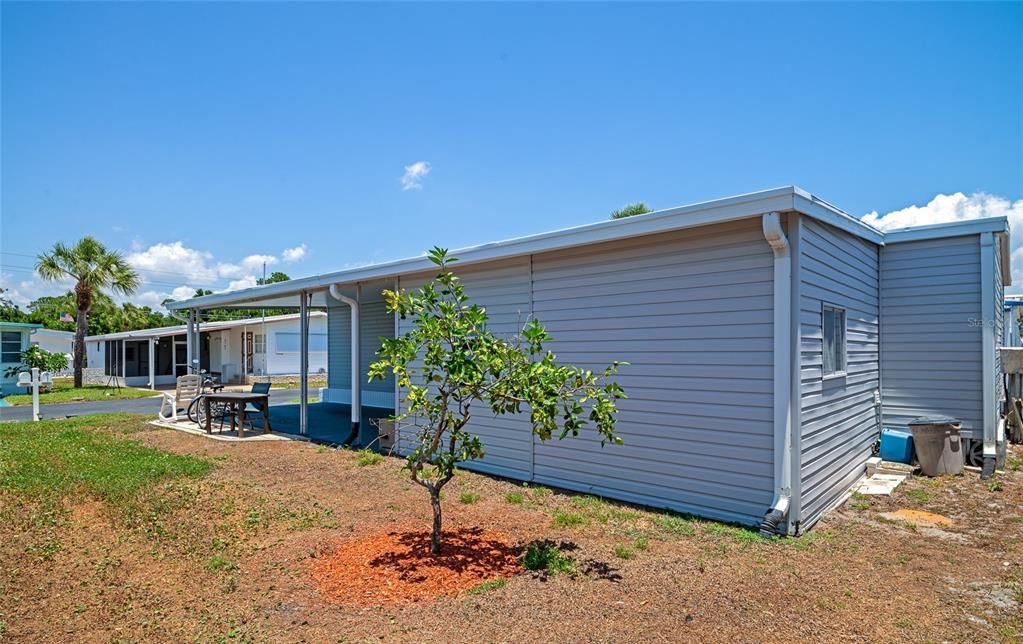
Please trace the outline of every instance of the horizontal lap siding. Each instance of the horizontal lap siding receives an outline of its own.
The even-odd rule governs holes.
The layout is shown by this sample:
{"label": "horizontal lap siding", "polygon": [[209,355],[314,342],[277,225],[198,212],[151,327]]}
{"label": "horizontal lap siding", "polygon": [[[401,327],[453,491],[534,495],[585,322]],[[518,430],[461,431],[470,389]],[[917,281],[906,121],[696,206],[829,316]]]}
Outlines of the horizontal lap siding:
{"label": "horizontal lap siding", "polygon": [[[804,217],[800,235],[800,363],[801,423],[800,434],[801,524],[809,525],[839,499],[862,474],[878,431],[874,393],[879,387],[879,335],[878,268],[877,247],[859,238]],[[822,306],[826,303],[846,309],[847,331],[847,367],[845,376],[823,378]]]}
{"label": "horizontal lap siding", "polygon": [[[467,294],[473,302],[485,307],[490,319],[488,329],[506,338],[515,336],[529,317],[529,258],[509,260],[462,268],[456,263],[451,267],[463,281]],[[530,480],[532,451],[532,431],[527,415],[507,415],[494,417],[485,406],[477,404],[473,410],[473,417],[467,427],[469,432],[480,437],[486,454],[482,460],[465,464],[466,468],[523,480]],[[431,278],[432,273],[401,277],[401,288],[410,290],[421,286]],[[405,433],[398,448],[403,454],[414,448],[412,437]],[[412,318],[399,321],[399,333],[404,334],[412,330],[414,323]]]}
{"label": "horizontal lap siding", "polygon": [[881,252],[881,358],[883,378],[883,420],[885,426],[906,428],[906,423],[918,416],[940,414],[959,418],[967,430],[983,427],[981,329],[977,321],[981,320],[980,249],[977,235],[886,245]]}
{"label": "horizontal lap siding", "polygon": [[773,318],[772,256],[757,219],[538,255],[533,258],[533,312],[555,339],[548,345],[562,362],[600,371],[613,360],[626,361],[617,379],[630,397],[620,402],[618,429],[625,445],[601,447],[593,430],[563,441],[535,443],[535,481],[730,521],[757,523],[771,502],[773,478],[772,382]]}
{"label": "horizontal lap siding", "polygon": [[[394,376],[389,376],[383,380],[367,381],[369,365],[379,358],[376,354],[381,344],[380,337],[394,338],[394,315],[388,313],[378,287],[364,287],[360,303],[360,371],[363,376],[362,390],[394,394]],[[328,375],[329,387],[333,389],[351,390],[351,309],[347,304],[337,303],[328,307],[328,320],[327,324],[329,357]]]}

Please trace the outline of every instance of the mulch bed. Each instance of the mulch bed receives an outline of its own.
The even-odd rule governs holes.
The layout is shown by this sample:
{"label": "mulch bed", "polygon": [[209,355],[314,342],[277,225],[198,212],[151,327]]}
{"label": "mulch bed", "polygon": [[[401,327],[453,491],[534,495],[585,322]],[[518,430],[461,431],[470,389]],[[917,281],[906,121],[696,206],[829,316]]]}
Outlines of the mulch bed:
{"label": "mulch bed", "polygon": [[516,549],[505,534],[476,528],[462,528],[444,531],[440,554],[430,554],[430,532],[408,529],[376,534],[358,540],[341,542],[330,553],[319,556],[313,561],[312,576],[323,596],[335,603],[357,606],[400,605],[460,594],[486,581],[513,576],[521,571]]}

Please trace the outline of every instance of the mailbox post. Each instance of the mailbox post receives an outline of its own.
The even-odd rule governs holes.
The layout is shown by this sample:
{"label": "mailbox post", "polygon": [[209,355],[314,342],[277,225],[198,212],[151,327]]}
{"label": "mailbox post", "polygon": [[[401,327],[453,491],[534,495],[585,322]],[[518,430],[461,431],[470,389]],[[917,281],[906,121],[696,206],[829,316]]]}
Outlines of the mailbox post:
{"label": "mailbox post", "polygon": [[17,386],[22,387],[31,387],[32,399],[32,415],[33,421],[40,421],[39,400],[40,387],[43,385],[52,385],[52,378],[50,372],[44,372],[40,373],[39,369],[34,367],[30,372],[21,372],[18,376]]}

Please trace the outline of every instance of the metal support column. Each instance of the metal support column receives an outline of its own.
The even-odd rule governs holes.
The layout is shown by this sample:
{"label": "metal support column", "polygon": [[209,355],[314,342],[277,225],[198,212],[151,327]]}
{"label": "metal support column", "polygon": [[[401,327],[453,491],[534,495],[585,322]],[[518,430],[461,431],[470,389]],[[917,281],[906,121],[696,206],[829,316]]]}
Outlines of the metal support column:
{"label": "metal support column", "polygon": [[300,435],[306,435],[308,427],[308,373],[309,361],[308,357],[309,347],[309,327],[308,310],[309,296],[304,290],[301,294],[300,309]]}
{"label": "metal support column", "polygon": [[149,387],[151,390],[155,389],[155,375],[156,361],[155,357],[156,351],[156,339],[151,337],[148,342],[148,355],[149,377]]}

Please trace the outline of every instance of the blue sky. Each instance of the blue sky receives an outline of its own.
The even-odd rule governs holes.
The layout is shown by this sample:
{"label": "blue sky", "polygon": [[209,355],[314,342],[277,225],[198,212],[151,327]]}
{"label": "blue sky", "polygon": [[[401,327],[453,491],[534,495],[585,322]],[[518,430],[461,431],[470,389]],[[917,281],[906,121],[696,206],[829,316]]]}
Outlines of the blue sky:
{"label": "blue sky", "polygon": [[[264,259],[295,276],[420,253],[434,243],[454,247],[594,221],[631,200],[666,207],[782,185],[799,184],[856,215],[922,206],[922,218],[967,216],[982,199],[984,214],[1012,213],[1023,222],[1023,6],[1016,4],[681,4],[412,4],[2,3],[2,182],[0,240],[2,284],[22,300],[47,292],[26,269],[40,250],[90,233],[131,255],[147,281],[137,300],[149,304],[184,286],[220,289],[249,283]],[[960,214],[936,214],[926,208],[939,197],[952,198]],[[401,183],[408,166],[422,170],[414,186]]]}

